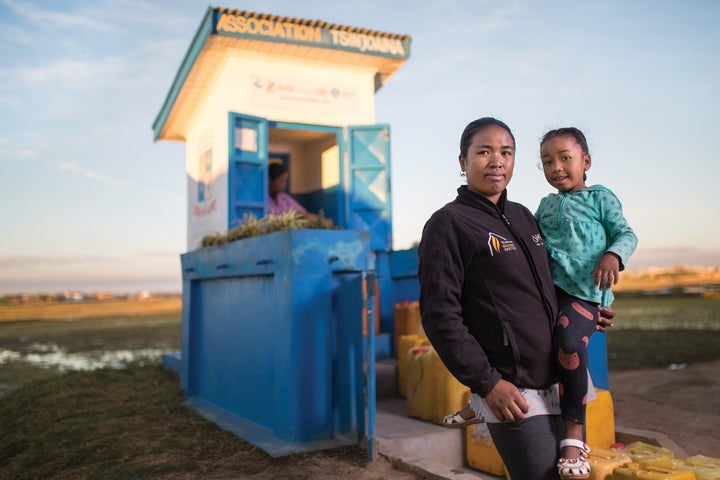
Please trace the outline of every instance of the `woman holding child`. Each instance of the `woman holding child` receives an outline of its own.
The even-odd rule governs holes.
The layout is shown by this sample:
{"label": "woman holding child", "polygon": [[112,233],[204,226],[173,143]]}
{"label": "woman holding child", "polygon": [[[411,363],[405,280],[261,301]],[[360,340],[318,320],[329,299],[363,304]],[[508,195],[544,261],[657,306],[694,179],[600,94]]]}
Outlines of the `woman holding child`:
{"label": "woman holding child", "polygon": [[[509,126],[496,118],[486,117],[469,123],[461,135],[459,162],[462,174],[467,175],[467,184],[459,187],[457,198],[434,213],[425,225],[418,251],[419,258],[420,304],[423,327],[430,341],[451,373],[471,390],[471,402],[476,414],[482,415],[511,478],[521,480],[557,479],[559,445],[563,432],[559,403],[558,378],[553,345],[553,333],[558,315],[558,302],[543,237],[532,213],[522,205],[508,200],[506,188],[514,172],[515,140]],[[602,309],[599,330],[611,325],[612,310]]]}

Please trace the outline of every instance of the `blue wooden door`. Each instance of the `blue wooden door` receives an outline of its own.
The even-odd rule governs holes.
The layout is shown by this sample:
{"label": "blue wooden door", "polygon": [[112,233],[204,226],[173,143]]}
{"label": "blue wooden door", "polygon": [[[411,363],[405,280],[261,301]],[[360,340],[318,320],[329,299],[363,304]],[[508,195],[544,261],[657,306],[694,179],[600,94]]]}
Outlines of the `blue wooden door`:
{"label": "blue wooden door", "polygon": [[229,154],[228,177],[228,230],[242,223],[244,214],[251,214],[260,219],[265,215],[268,181],[267,174],[268,152],[268,123],[266,119],[230,112],[229,117]]}
{"label": "blue wooden door", "polygon": [[349,209],[348,228],[356,230],[368,230],[370,234],[370,250],[388,250],[392,248],[391,200],[390,193],[390,146],[388,125],[373,125],[348,127],[350,184],[349,189]]}

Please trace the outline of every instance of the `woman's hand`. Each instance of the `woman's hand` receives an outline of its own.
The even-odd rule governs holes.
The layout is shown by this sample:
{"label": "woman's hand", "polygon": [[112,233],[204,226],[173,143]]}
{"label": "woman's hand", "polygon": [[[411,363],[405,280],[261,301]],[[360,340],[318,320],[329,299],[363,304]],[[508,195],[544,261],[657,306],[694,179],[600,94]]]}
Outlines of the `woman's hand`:
{"label": "woman's hand", "polygon": [[505,380],[501,379],[484,399],[489,407],[498,420],[503,421],[512,422],[524,419],[524,414],[528,412],[529,406],[525,398],[520,392],[515,385]]}
{"label": "woman's hand", "polygon": [[596,330],[602,332],[606,332],[608,328],[613,326],[613,320],[615,316],[615,311],[610,307],[604,307],[600,306],[599,309],[599,316],[596,328]]}

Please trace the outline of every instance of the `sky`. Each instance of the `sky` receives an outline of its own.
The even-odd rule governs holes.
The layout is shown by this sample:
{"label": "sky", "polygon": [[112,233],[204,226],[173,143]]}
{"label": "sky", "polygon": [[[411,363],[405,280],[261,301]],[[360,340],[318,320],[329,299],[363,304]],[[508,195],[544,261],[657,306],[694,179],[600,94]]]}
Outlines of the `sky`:
{"label": "sky", "polygon": [[[494,116],[510,124],[517,141],[515,174],[508,188],[509,197],[535,211],[540,199],[553,191],[538,168],[539,140],[548,129],[575,125],[586,134],[593,161],[587,183],[607,185],[622,201],[625,215],[639,238],[639,246],[626,267],[720,266],[720,28],[720,1],[647,0],[569,1],[536,0],[350,1],[303,0],[225,1],[217,6],[411,35],[411,53],[405,64],[376,95],[376,122],[390,124],[394,250],[403,250],[419,240],[423,224],[435,210],[454,198],[461,181],[457,159],[460,133],[467,123],[482,116]],[[142,291],[179,292],[181,288],[180,254],[186,251],[187,208],[184,143],[153,140],[152,124],[209,4],[196,1],[93,0],[0,0],[0,166],[4,181],[0,199],[0,294],[53,292],[69,290],[127,292]]]}

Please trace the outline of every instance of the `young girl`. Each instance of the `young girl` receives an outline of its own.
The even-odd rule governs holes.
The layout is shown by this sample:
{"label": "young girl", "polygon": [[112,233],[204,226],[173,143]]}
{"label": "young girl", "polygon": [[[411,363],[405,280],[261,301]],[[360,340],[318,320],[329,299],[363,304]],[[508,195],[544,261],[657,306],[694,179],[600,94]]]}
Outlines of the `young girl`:
{"label": "young girl", "polygon": [[610,190],[600,185],[586,186],[586,171],[592,166],[585,135],[576,128],[570,127],[548,131],[541,141],[541,161],[545,179],[559,191],[543,198],[535,215],[541,229],[549,256],[551,268],[558,295],[559,313],[554,338],[560,377],[561,407],[564,424],[564,435],[560,444],[561,454],[557,467],[561,480],[588,478],[590,469],[587,459],[589,448],[583,441],[588,386],[587,367],[587,344],[596,327],[600,306],[609,306],[614,298],[609,288],[618,282],[619,274],[637,245],[637,238],[624,217],[620,201]]}

